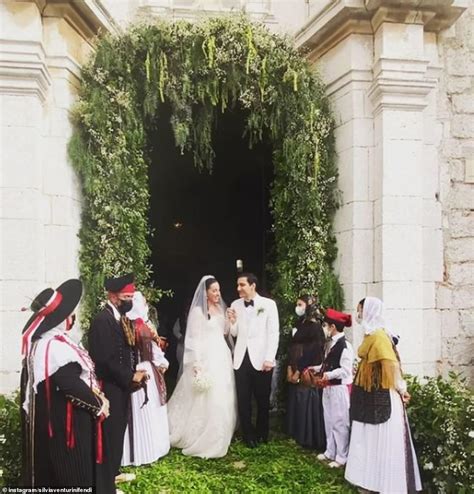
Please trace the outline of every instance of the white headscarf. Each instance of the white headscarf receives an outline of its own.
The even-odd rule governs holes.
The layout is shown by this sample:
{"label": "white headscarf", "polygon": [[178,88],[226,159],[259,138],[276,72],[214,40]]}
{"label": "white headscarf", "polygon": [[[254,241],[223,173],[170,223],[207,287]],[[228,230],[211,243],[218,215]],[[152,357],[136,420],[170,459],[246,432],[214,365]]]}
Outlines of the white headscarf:
{"label": "white headscarf", "polygon": [[141,292],[135,290],[133,297],[133,308],[125,315],[131,320],[142,319],[146,323],[149,319],[149,313],[148,305],[144,296]]}
{"label": "white headscarf", "polygon": [[386,329],[386,324],[382,314],[383,314],[383,302],[379,299],[375,297],[366,297],[364,302],[363,309],[362,321],[361,325],[364,330],[365,334],[370,334],[378,329]]}

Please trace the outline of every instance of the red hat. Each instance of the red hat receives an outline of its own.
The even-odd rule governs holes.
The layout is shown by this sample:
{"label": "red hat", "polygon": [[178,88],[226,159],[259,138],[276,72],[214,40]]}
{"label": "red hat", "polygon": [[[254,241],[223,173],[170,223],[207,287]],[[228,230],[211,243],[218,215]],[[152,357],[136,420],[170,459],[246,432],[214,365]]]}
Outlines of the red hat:
{"label": "red hat", "polygon": [[338,311],[331,308],[328,308],[325,313],[324,320],[329,323],[342,323],[346,327],[352,326],[352,319],[350,314],[343,313]]}

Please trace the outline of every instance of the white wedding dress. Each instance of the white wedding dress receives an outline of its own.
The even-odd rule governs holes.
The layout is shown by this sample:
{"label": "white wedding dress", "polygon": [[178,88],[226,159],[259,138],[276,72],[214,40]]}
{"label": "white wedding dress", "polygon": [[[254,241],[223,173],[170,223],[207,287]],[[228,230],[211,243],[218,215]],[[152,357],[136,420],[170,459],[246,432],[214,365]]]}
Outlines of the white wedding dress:
{"label": "white wedding dress", "polygon": [[[168,404],[168,413],[171,445],[181,449],[184,455],[206,458],[218,458],[226,455],[236,426],[237,416],[236,393],[231,352],[224,337],[225,321],[224,314],[202,318],[202,311],[198,306],[190,311],[185,347],[183,373]],[[205,376],[204,381],[209,385],[208,389],[196,387],[195,368],[200,376]],[[197,319],[201,322],[193,324]]]}

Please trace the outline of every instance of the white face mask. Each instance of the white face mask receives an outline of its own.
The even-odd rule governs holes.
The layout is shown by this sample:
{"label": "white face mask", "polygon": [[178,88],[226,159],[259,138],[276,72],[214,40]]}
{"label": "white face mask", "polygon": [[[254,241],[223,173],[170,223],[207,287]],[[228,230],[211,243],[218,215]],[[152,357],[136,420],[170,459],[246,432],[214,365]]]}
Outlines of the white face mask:
{"label": "white face mask", "polygon": [[360,326],[361,324],[363,319],[362,318],[358,313],[356,317],[356,321]]}
{"label": "white face mask", "polygon": [[297,316],[301,317],[304,316],[305,312],[305,308],[302,306],[296,306],[295,308],[295,312]]}

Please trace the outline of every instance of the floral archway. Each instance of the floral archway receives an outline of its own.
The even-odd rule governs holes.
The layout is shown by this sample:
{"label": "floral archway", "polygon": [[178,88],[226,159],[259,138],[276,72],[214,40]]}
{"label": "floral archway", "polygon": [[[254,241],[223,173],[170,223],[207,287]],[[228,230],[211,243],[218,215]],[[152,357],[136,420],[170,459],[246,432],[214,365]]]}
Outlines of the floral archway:
{"label": "floral archway", "polygon": [[148,214],[150,202],[148,140],[155,130],[154,123],[163,103],[169,103],[172,112],[171,121],[176,145],[183,152],[191,152],[196,166],[205,172],[212,170],[214,154],[211,135],[217,113],[236,106],[246,114],[245,134],[250,146],[268,135],[273,145],[274,180],[271,187],[271,209],[275,239],[274,285],[272,291],[282,304],[291,303],[302,291],[319,293],[323,304],[341,306],[342,290],[331,268],[336,252],[331,223],[337,204],[333,121],[324,86],[289,39],[271,33],[263,26],[240,17],[209,19],[201,23],[165,22],[137,26],[120,35],[108,35],[99,40],[94,56],[84,69],[79,101],[74,110],[76,128],[70,143],[70,156],[82,182],[83,210],[81,231],[80,270],[86,289],[82,306],[83,318],[87,321],[102,297],[104,276],[134,270],[139,285],[149,288],[151,275]]}

